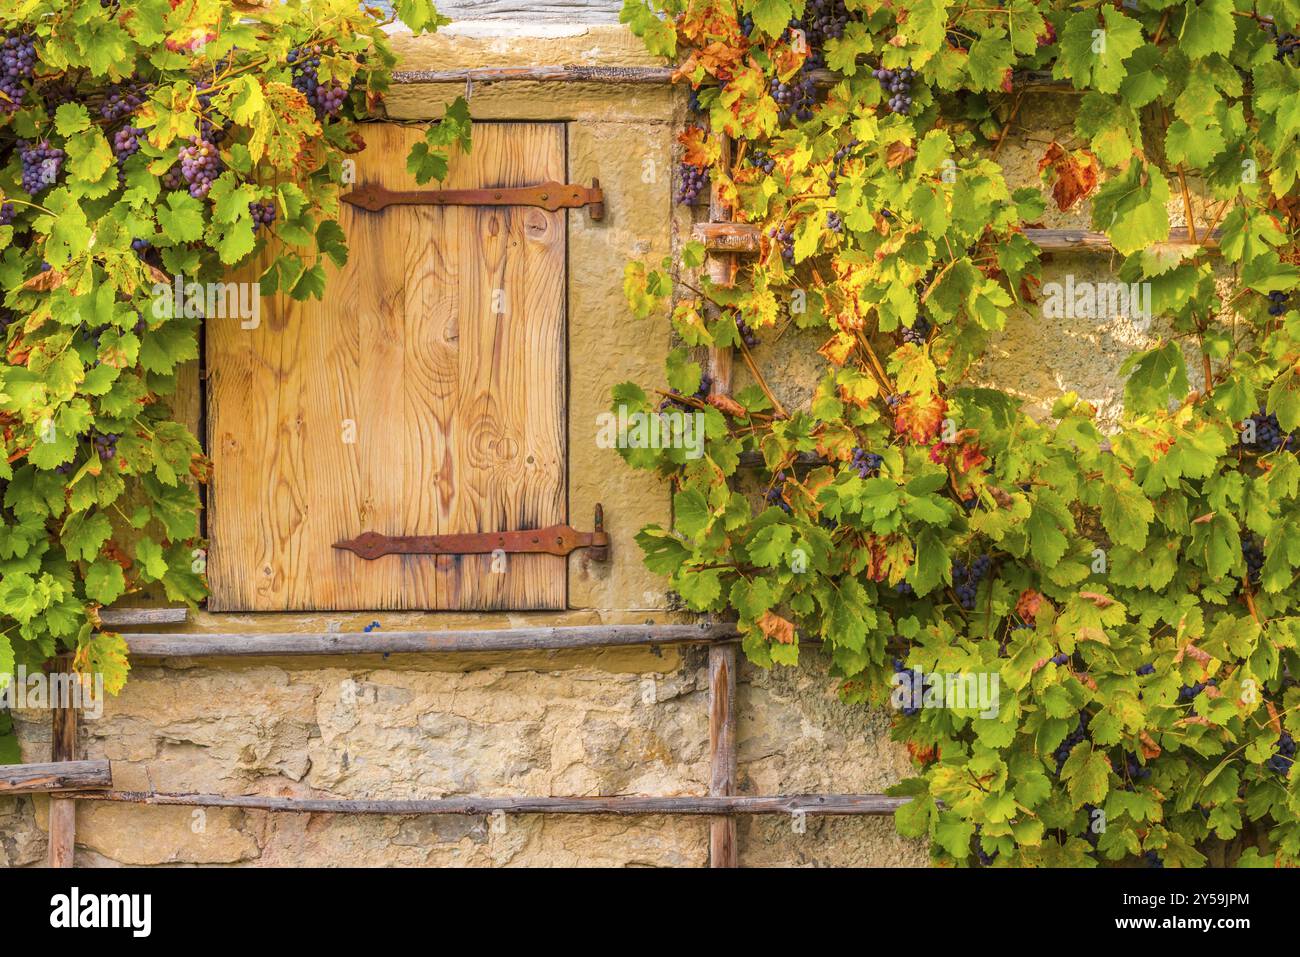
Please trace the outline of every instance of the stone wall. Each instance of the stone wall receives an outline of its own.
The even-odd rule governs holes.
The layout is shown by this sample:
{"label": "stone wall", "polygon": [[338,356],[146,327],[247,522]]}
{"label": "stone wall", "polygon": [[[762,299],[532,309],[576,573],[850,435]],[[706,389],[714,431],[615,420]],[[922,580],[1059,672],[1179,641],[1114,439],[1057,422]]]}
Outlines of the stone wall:
{"label": "stone wall", "polygon": [[[173,663],[137,661],[127,687],[82,734],[83,756],[113,760],[116,788],[360,798],[529,795],[693,794],[707,790],[707,668],[702,650],[629,649],[595,653]],[[469,91],[476,120],[567,120],[571,180],[599,177],[607,197],[607,220],[595,225],[576,212],[570,220],[570,512],[575,524],[584,523],[597,500],[604,504],[616,556],[607,568],[576,554],[570,563],[570,612],[554,614],[195,615],[188,631],[358,631],[375,618],[388,630],[674,620],[661,581],[644,570],[632,537],[644,522],[668,520],[667,490],[653,477],[627,469],[613,451],[594,447],[595,421],[616,381],[659,382],[669,336],[662,320],[637,328],[620,293],[623,264],[632,257],[660,258],[687,232],[688,217],[672,205],[673,129],[684,120],[685,94],[668,88],[549,83],[482,85]],[[77,862],[92,865],[605,865],[698,866],[707,862],[707,821],[680,817],[404,817],[301,815],[79,802]],[[738,681],[739,787],[742,793],[878,792],[908,774],[906,751],[890,741],[887,715],[841,704],[815,650],[805,649],[805,667],[767,672],[745,665]],[[1045,411],[1055,393],[1072,388],[1110,408],[1120,392],[1118,365],[1139,339],[1131,323],[1052,322],[1026,311],[1015,316],[985,365],[986,377]],[[528,64],[651,65],[638,40],[618,26],[586,26],[458,24],[433,38],[394,37],[405,69]],[[801,834],[783,817],[740,820],[739,847],[742,865],[924,865],[925,846],[896,837],[890,819],[808,819]],[[1068,143],[1074,98],[1057,95],[1027,99],[1001,158],[1016,186],[1037,181],[1036,161],[1052,138]],[[34,865],[45,855],[46,800],[0,799],[0,863]],[[818,372],[813,343],[788,335],[759,349],[759,362],[782,371],[778,387],[789,406],[807,394]],[[428,119],[465,87],[397,85],[387,100],[394,119]],[[25,761],[48,759],[48,713],[18,712],[17,727]],[[1111,264],[1094,258],[1048,268],[1102,279]],[[1068,215],[1050,214],[1050,226],[1086,225],[1087,209]],[[188,400],[197,426],[198,393]]]}

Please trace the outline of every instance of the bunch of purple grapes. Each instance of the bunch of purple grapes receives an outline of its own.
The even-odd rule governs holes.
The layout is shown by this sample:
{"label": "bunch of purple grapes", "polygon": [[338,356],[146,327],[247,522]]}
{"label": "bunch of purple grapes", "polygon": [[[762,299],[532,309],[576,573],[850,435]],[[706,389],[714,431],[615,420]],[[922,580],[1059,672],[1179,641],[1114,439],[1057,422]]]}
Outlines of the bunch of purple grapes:
{"label": "bunch of purple grapes", "polygon": [[787,82],[783,82],[777,77],[772,77],[769,92],[778,105],[780,123],[786,124],[793,119],[803,123],[812,119],[816,98],[815,82],[811,73],[801,68],[799,72]]}
{"label": "bunch of purple grapes", "polygon": [[275,202],[269,198],[249,203],[249,210],[253,219],[255,231],[262,226],[271,226],[275,221],[277,212]]}
{"label": "bunch of purple grapes", "polygon": [[843,145],[834,155],[833,161],[837,169],[848,159],[853,155],[860,142],[857,138],[852,138],[849,142]]}
{"label": "bunch of purple grapes", "polygon": [[102,461],[106,462],[111,461],[116,457],[119,435],[115,434],[95,434],[93,441],[96,451]]}
{"label": "bunch of purple grapes", "polygon": [[115,84],[110,87],[108,94],[100,107],[100,114],[107,121],[114,122],[133,113],[145,102],[145,87],[138,84]]}
{"label": "bunch of purple grapes", "polygon": [[1191,685],[1185,685],[1180,688],[1179,695],[1179,701],[1193,701],[1206,687],[1217,687],[1217,683],[1216,679],[1211,679],[1207,682],[1198,682]]}
{"label": "bunch of purple grapes", "polygon": [[127,126],[118,130],[113,136],[112,147],[119,166],[125,163],[125,160],[140,150],[139,137],[144,134],[144,130],[131,126]]}
{"label": "bunch of purple grapes", "polygon": [[738,332],[742,341],[746,347],[751,349],[757,347],[759,343],[759,339],[757,335],[753,330],[741,316],[737,314],[735,320]]}
{"label": "bunch of purple grapes", "polygon": [[902,334],[903,342],[919,346],[924,345],[930,335],[931,329],[930,322],[924,317],[918,317],[910,328],[904,327]]}
{"label": "bunch of purple grapes", "polygon": [[784,486],[786,479],[784,472],[778,472],[774,477],[774,483],[765,494],[765,502],[770,506],[776,506],[789,515],[792,511],[791,506],[784,500]]}
{"label": "bunch of purple grapes", "polygon": [[976,607],[977,590],[980,583],[987,575],[991,567],[992,560],[990,555],[979,555],[969,564],[959,560],[953,562],[952,569],[954,588],[963,609],[970,611]]}
{"label": "bunch of purple grapes", "polygon": [[22,170],[22,188],[33,197],[55,183],[61,171],[65,156],[63,149],[51,147],[47,141],[43,140],[34,143],[19,141],[20,158]]}
{"label": "bunch of purple grapes", "polygon": [[1268,312],[1271,316],[1278,317],[1284,315],[1288,307],[1289,293],[1278,290],[1274,290],[1268,294],[1269,305]]}
{"label": "bunch of purple grapes", "polygon": [[24,82],[32,79],[36,58],[35,44],[32,36],[23,34],[8,34],[0,44],[0,113],[13,113],[22,107],[27,91]]}
{"label": "bunch of purple grapes", "polygon": [[706,169],[687,163],[681,163],[679,171],[679,188],[677,193],[676,200],[679,204],[689,206],[695,205],[701,195],[707,188],[709,184],[709,175]]}
{"label": "bunch of purple grapes", "polygon": [[1243,558],[1246,566],[1248,582],[1254,587],[1259,584],[1265,557],[1262,545],[1258,539],[1253,536],[1248,536],[1242,540],[1241,546]]}
{"label": "bunch of purple grapes", "polygon": [[6,202],[0,205],[0,226],[6,226],[12,223],[16,215],[16,206],[11,202]]}
{"label": "bunch of purple grapes", "polygon": [[850,18],[849,12],[843,0],[807,0],[802,20],[802,28],[811,51],[811,57],[816,62],[820,62],[821,48],[826,41],[838,39],[842,36]]}
{"label": "bunch of purple grapes", "polygon": [[1059,775],[1074,748],[1088,737],[1088,728],[1090,721],[1090,714],[1085,711],[1080,711],[1078,724],[1076,728],[1070,732],[1053,753],[1056,763],[1056,774]]}
{"label": "bunch of purple grapes", "polygon": [[1138,676],[1146,676],[1155,673],[1155,666],[1151,663],[1147,663],[1138,668],[1135,673]]}
{"label": "bunch of purple grapes", "polygon": [[842,233],[844,229],[844,225],[841,214],[835,210],[827,210],[826,225],[829,230],[835,233]]}
{"label": "bunch of purple grapes", "polygon": [[1283,730],[1276,744],[1276,751],[1265,763],[1266,768],[1279,774],[1284,777],[1289,776],[1291,769],[1294,764],[1296,752],[1296,743],[1291,734]]}
{"label": "bunch of purple grapes", "polygon": [[850,467],[857,471],[860,478],[865,479],[878,473],[884,459],[878,454],[866,450],[860,447],[853,447]]}
{"label": "bunch of purple grapes", "polygon": [[773,173],[776,163],[775,159],[766,152],[762,150],[754,149],[748,155],[749,162],[756,168],[769,175]]}
{"label": "bunch of purple grapes", "polygon": [[167,170],[161,178],[162,185],[165,189],[172,190],[180,189],[183,185],[184,181],[180,165],[176,164]]}
{"label": "bunch of purple grapes", "polygon": [[907,668],[902,659],[894,658],[892,664],[895,673],[904,675],[897,687],[905,688],[906,701],[911,702],[899,709],[902,715],[910,717],[920,713],[924,690],[924,681],[922,675]]}
{"label": "bunch of purple grapes", "polygon": [[906,115],[910,110],[912,102],[911,93],[911,84],[916,75],[915,71],[909,67],[896,70],[889,70],[882,67],[875,70],[872,74],[881,84],[884,91],[890,94],[887,104],[891,112]]}
{"label": "bunch of purple grapes", "polygon": [[1252,447],[1266,452],[1273,452],[1280,448],[1291,439],[1290,434],[1283,434],[1278,420],[1275,414],[1267,413],[1265,408],[1261,408],[1258,412],[1248,417],[1246,421],[1253,424],[1254,442],[1239,441],[1243,447]]}
{"label": "bunch of purple grapes", "polygon": [[338,115],[348,94],[348,90],[334,79],[324,82],[319,79],[320,54],[313,48],[293,48],[288,55],[288,62],[291,68],[293,86],[305,96],[319,118]]}
{"label": "bunch of purple grapes", "polygon": [[192,197],[199,199],[205,198],[222,168],[219,151],[212,143],[196,138],[191,138],[190,145],[181,149],[178,156],[181,166],[181,173]]}
{"label": "bunch of purple grapes", "polygon": [[781,256],[786,265],[793,265],[795,256],[793,232],[787,226],[783,225],[769,229],[769,236],[781,246]]}
{"label": "bunch of purple grapes", "polygon": [[1263,20],[1263,25],[1266,31],[1271,34],[1275,45],[1275,59],[1280,62],[1284,62],[1289,58],[1294,56],[1300,49],[1300,37],[1292,33],[1279,31],[1276,23],[1270,20]]}

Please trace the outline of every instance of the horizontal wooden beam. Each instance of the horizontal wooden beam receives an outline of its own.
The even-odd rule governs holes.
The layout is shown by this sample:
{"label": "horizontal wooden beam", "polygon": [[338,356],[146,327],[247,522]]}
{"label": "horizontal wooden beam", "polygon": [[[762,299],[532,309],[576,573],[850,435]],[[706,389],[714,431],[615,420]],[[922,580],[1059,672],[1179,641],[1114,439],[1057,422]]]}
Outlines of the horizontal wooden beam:
{"label": "horizontal wooden beam", "polygon": [[688,624],[604,625],[449,631],[378,631],[367,633],[246,633],[178,634],[122,633],[130,653],[147,658],[289,656],[480,652],[510,652],[605,648],[642,645],[705,644],[737,640],[738,634],[733,624]]}
{"label": "horizontal wooden beam", "polygon": [[161,608],[100,608],[99,616],[103,625],[109,627],[182,624],[188,620],[189,611],[187,607],[165,607]]}
{"label": "horizontal wooden beam", "polygon": [[[510,66],[490,66],[441,70],[417,70],[395,71],[392,75],[393,82],[399,84],[450,83],[464,84],[510,82],[570,82],[641,85],[662,85],[674,82],[676,67],[634,67],[567,65]],[[1075,90],[1069,82],[1053,79],[1049,73],[1042,71],[1021,72],[1013,76],[1013,87],[1026,90]],[[846,78],[840,74],[826,69],[811,70],[815,84],[830,87]]]}
{"label": "horizontal wooden beam", "polygon": [[106,760],[81,760],[34,764],[0,765],[0,795],[9,795],[23,793],[42,793],[107,789],[112,787],[111,764]]}
{"label": "horizontal wooden beam", "polygon": [[[760,228],[753,224],[731,223],[697,223],[693,228],[693,237],[708,249],[739,253],[758,253],[761,243]],[[1106,253],[1114,251],[1110,241],[1103,233],[1085,230],[1028,228],[1023,230],[1023,235],[1046,252],[1095,252]],[[1167,242],[1173,245],[1187,245],[1189,250],[1197,248],[1198,244],[1191,243],[1186,228],[1178,227],[1171,230]],[[1209,250],[1217,250],[1221,233],[1217,231],[1208,237],[1202,238],[1199,245]]]}
{"label": "horizontal wooden beam", "polygon": [[[1104,233],[1084,230],[1056,229],[1024,229],[1023,234],[1046,252],[1114,252],[1113,246]],[[1202,245],[1206,250],[1217,250],[1222,231],[1216,231],[1208,237],[1198,235],[1199,243],[1192,243],[1186,227],[1176,227],[1171,229],[1166,242],[1171,245],[1186,245],[1190,251]]]}
{"label": "horizontal wooden beam", "polygon": [[420,800],[382,800],[278,797],[254,795],[232,796],[211,794],[110,791],[90,791],[74,796],[90,800],[157,805],[225,807],[295,813],[325,813],[415,815],[436,814],[485,815],[499,812],[516,814],[703,815],[734,814],[887,815],[910,799],[876,794],[814,794],[787,796],[748,796],[740,795],[661,797],[639,796],[583,797],[460,797]]}

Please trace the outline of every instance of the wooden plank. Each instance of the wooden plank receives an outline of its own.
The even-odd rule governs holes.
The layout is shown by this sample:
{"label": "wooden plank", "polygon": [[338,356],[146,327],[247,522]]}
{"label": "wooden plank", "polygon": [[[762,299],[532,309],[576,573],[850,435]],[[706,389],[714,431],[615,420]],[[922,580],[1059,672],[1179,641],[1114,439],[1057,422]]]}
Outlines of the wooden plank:
{"label": "wooden plank", "polygon": [[[735,644],[711,646],[709,650],[710,744],[710,797],[721,797],[734,795],[737,763],[735,697],[737,657]],[[736,839],[736,822],[731,816],[713,819],[710,825],[710,866],[714,868],[733,868],[738,866],[738,851]]]}
{"label": "wooden plank", "polygon": [[[52,868],[69,868],[73,866],[75,849],[75,801],[69,798],[51,796],[49,807],[48,866]],[[52,702],[51,762],[71,762],[76,760],[77,742],[78,709]],[[73,670],[73,655],[64,652],[54,659],[51,674],[71,674]]]}
{"label": "wooden plank", "polygon": [[131,654],[147,658],[288,656],[542,651],[646,645],[702,644],[734,641],[739,637],[734,625],[649,624],[634,625],[575,626],[428,632],[313,633],[187,634],[122,633]]}
{"label": "wooden plank", "polygon": [[[566,65],[492,66],[439,70],[407,70],[393,72],[393,82],[401,84],[430,83],[559,82],[646,85],[670,84],[675,82],[676,67],[630,67]],[[1056,80],[1044,71],[1029,71],[1013,75],[1013,87],[1029,91],[1059,90],[1077,92],[1068,81]],[[843,80],[841,75],[828,70],[813,70],[813,80],[819,86],[830,86]]]}
{"label": "wooden plank", "polygon": [[189,607],[174,608],[165,607],[163,608],[102,608],[99,612],[100,622],[107,627],[162,625],[182,624],[188,620]]}
{"label": "wooden plank", "polygon": [[[1114,252],[1113,246],[1104,233],[1085,230],[1053,229],[1025,229],[1024,234],[1045,252]],[[1208,250],[1217,251],[1221,232],[1217,230],[1199,243],[1192,243],[1186,227],[1175,227],[1170,230],[1167,244],[1184,245],[1194,249],[1199,244]]]}
{"label": "wooden plank", "polygon": [[784,796],[691,796],[669,797],[631,796],[591,797],[461,797],[420,800],[375,800],[271,797],[256,795],[229,796],[213,794],[110,791],[86,791],[75,796],[89,800],[156,805],[227,807],[281,812],[410,815],[441,814],[485,815],[498,812],[526,814],[696,815],[741,814],[751,815],[796,814],[837,816],[888,815],[911,799],[875,794],[815,794]]}
{"label": "wooden plank", "polygon": [[[709,251],[756,254],[761,248],[760,226],[729,222],[696,223],[693,230],[694,238],[704,244]],[[1045,252],[1089,252],[1108,253],[1114,251],[1109,239],[1103,233],[1086,230],[1026,228],[1022,233]],[[1197,244],[1190,243],[1187,231],[1183,226],[1171,229],[1167,242],[1176,245],[1184,245],[1194,249]],[[1200,244],[1207,250],[1216,251],[1222,231],[1217,231]]]}
{"label": "wooden plank", "polygon": [[[737,658],[735,646],[709,648],[710,758],[710,795],[716,797],[731,795],[735,791],[736,759],[735,677]],[[714,868],[733,868],[738,866],[735,818],[719,816],[710,822],[710,866]],[[711,394],[730,395],[732,388],[734,354],[731,348],[710,347],[707,364],[711,379]],[[736,256],[731,252],[714,249],[707,254],[705,266],[711,280],[719,286],[729,287],[735,283]],[[730,221],[732,213],[723,200],[715,177],[710,190],[709,219],[714,224]],[[728,137],[722,135],[720,143],[720,166],[725,169],[731,165],[732,143]],[[712,318],[717,318],[718,308],[710,303],[708,310]]]}
{"label": "wooden plank", "polygon": [[[567,604],[565,558],[543,555],[511,557],[500,575],[491,556],[405,556],[366,561],[331,545],[367,530],[392,535],[528,529],[567,522],[564,433],[565,213],[520,207],[392,207],[375,213],[344,204],[339,219],[349,239],[350,259],[342,269],[330,266],[325,301],[301,305],[282,295],[264,301],[261,326],[251,331],[230,320],[209,323],[211,494],[210,610],[561,609]],[[454,155],[445,185],[450,188],[527,186],[565,178],[563,124],[478,124],[473,155]],[[414,189],[404,158],[423,130],[390,124],[366,125],[367,148],[356,157],[357,184]]]}
{"label": "wooden plank", "polygon": [[[450,391],[448,400],[412,412],[412,419],[430,414],[441,428],[435,481],[427,489],[437,510],[434,534],[534,528],[567,522],[567,460],[564,431],[566,214],[528,207],[421,207],[419,214],[433,224],[433,241],[457,261],[457,323],[443,337],[452,344],[454,364],[442,364],[436,387]],[[469,555],[437,558],[437,607],[451,609],[561,609],[567,606],[566,559],[548,555]],[[516,187],[563,180],[567,172],[563,124],[478,124],[472,162],[455,163],[444,188]],[[438,295],[425,275],[417,285],[421,300]]]}
{"label": "wooden plank", "polygon": [[82,760],[32,764],[0,765],[0,795],[6,796],[23,793],[39,793],[78,790],[108,789],[112,787],[111,763],[106,760]]}

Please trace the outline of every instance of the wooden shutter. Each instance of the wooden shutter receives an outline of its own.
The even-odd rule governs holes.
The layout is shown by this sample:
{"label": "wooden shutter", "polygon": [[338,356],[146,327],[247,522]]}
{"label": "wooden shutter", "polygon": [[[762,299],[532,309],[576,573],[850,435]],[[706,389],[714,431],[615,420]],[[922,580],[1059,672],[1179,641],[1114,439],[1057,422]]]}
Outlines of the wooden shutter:
{"label": "wooden shutter", "polygon": [[[403,535],[530,529],[568,521],[565,434],[566,214],[527,207],[393,206],[375,213],[343,205],[340,218],[351,250],[347,267],[331,269],[323,303],[263,298],[259,328],[243,330],[236,319],[208,322],[209,447],[214,463],[209,506],[211,609],[216,610],[380,609],[560,609],[566,605],[566,559],[545,555],[510,555],[503,572],[493,571],[492,556],[389,556],[368,562],[331,544],[366,531]],[[454,156],[445,188],[516,187],[566,179],[565,136],[562,124],[479,124],[470,156]],[[364,127],[367,148],[356,160],[358,186],[374,182],[392,189],[420,189],[406,172],[405,157],[422,130],[378,123]]]}

